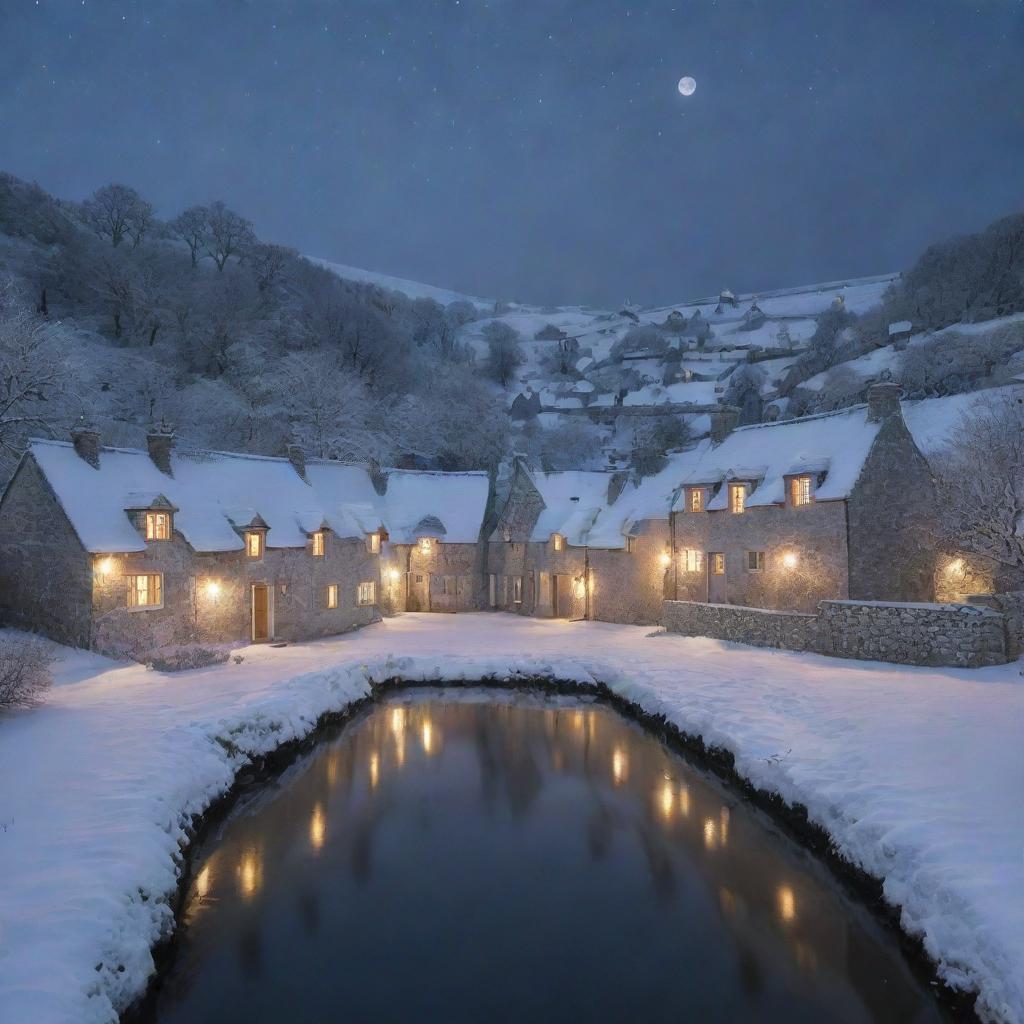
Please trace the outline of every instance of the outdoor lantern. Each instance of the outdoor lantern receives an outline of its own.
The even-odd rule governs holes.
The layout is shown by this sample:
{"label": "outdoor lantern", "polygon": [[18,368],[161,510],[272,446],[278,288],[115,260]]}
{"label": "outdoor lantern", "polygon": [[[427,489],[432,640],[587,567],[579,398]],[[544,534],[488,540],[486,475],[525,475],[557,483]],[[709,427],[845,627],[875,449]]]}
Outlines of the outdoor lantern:
{"label": "outdoor lantern", "polygon": [[397,583],[399,580],[401,575],[398,569],[394,568],[391,568],[388,573],[388,577],[392,583]]}
{"label": "outdoor lantern", "polygon": [[574,594],[577,599],[581,599],[585,597],[586,593],[586,581],[584,575],[580,575],[574,578]]}
{"label": "outdoor lantern", "polygon": [[784,568],[792,570],[798,565],[798,556],[793,552],[788,552],[784,554],[782,561]]}
{"label": "outdoor lantern", "polygon": [[215,603],[218,601],[221,591],[220,583],[214,580],[209,580],[206,585],[206,595]]}
{"label": "outdoor lantern", "polygon": [[96,570],[97,575],[102,576],[108,576],[112,574],[114,565],[113,559],[109,557],[105,557],[97,563]]}
{"label": "outdoor lantern", "polygon": [[659,559],[661,566],[666,569],[672,564],[672,555],[667,549],[660,555]]}

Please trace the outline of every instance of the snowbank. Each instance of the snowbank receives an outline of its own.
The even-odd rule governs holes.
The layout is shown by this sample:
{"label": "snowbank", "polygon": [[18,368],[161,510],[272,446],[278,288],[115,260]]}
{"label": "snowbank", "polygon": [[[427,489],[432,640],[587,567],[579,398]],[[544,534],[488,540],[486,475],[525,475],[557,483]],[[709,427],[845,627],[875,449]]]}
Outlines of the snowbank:
{"label": "snowbank", "polygon": [[851,861],[884,881],[885,897],[902,908],[904,928],[921,936],[947,982],[980,990],[979,1007],[986,1016],[1015,1024],[1024,1023],[1024,906],[1021,902],[1024,687],[1016,665],[976,671],[909,669],[732,646],[711,640],[650,635],[644,628],[483,615],[407,615],[344,637],[297,647],[245,649],[246,662],[169,676],[69,651],[47,706],[0,720],[0,880],[0,1022],[107,1022],[143,988],[152,969],[149,947],[173,924],[164,898],[176,887],[175,859],[186,822],[227,789],[246,760],[308,733],[323,712],[338,711],[369,692],[374,679],[469,680],[518,672],[586,682],[598,679],[648,713],[664,714],[680,728],[733,752],[739,773],[792,803],[801,802]]}

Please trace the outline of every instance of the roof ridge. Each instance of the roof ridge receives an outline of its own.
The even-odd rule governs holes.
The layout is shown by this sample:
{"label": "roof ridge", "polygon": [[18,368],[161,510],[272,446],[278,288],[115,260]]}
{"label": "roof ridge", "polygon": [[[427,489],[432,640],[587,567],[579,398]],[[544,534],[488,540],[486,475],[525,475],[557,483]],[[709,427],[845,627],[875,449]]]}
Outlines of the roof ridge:
{"label": "roof ridge", "polygon": [[747,432],[759,429],[791,425],[835,417],[857,411],[867,409],[867,403],[859,403],[845,408],[798,417],[791,419],[745,425],[734,428],[733,433]]}

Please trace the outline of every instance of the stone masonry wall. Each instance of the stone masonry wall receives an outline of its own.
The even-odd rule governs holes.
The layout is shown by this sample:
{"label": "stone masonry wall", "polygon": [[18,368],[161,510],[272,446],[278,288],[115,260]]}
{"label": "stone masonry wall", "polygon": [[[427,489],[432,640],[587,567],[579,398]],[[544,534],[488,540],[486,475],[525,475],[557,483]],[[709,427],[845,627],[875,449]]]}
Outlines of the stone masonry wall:
{"label": "stone masonry wall", "polygon": [[27,458],[19,467],[0,503],[0,620],[23,629],[39,631],[61,642],[85,647],[89,642],[91,622],[92,563],[71,525],[32,458]]}
{"label": "stone masonry wall", "polygon": [[670,549],[670,531],[668,520],[645,520],[640,525],[633,551],[623,550],[591,549],[589,554],[591,586],[591,617],[602,621],[632,624],[658,624],[664,600],[673,596],[671,569],[663,557]]}
{"label": "stone masonry wall", "polygon": [[[483,607],[483,567],[484,553],[482,544],[445,543],[433,540],[429,554],[422,552],[417,544],[389,544],[384,554],[383,581],[386,611],[390,613],[405,611],[451,612],[476,610]],[[397,580],[392,578],[392,570],[400,575]]]}
{"label": "stone masonry wall", "polygon": [[977,667],[1006,663],[1013,654],[1008,648],[1006,614],[989,609],[960,605],[913,604],[845,601],[822,601],[818,614],[782,613],[760,609],[679,601],[665,601],[663,623],[669,631],[691,636],[703,636],[760,646],[819,653],[832,656],[929,666]]}

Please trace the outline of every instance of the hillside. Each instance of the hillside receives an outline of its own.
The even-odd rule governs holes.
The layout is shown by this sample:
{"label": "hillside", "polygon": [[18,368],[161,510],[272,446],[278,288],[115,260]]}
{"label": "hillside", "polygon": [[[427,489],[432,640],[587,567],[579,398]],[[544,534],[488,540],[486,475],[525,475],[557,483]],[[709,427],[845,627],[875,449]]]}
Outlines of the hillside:
{"label": "hillside", "polygon": [[736,407],[741,424],[803,415],[858,403],[871,379],[897,378],[911,399],[967,394],[1015,381],[1024,370],[1024,217],[1007,217],[976,235],[937,244],[906,272],[750,293],[730,292],[650,308],[510,305],[315,258],[258,239],[246,220],[220,203],[191,208],[167,223],[158,221],[143,198],[126,186],[107,186],[83,204],[63,203],[38,187],[0,173],[0,483],[10,473],[29,435],[63,436],[75,423],[92,422],[110,444],[137,445],[153,421],[167,420],[185,445],[276,454],[291,440],[320,456],[422,467],[499,469],[513,452],[525,453],[549,468],[630,467],[642,474],[658,471],[667,451],[687,446],[710,430],[712,414],[725,405]]}

